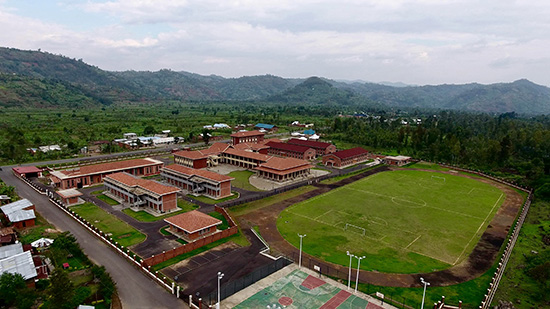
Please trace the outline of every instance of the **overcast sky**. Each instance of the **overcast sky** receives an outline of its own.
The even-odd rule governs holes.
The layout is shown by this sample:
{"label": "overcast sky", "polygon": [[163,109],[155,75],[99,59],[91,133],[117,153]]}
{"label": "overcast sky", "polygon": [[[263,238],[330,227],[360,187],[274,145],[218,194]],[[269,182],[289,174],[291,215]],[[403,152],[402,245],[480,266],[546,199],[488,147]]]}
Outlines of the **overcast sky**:
{"label": "overcast sky", "polygon": [[468,0],[458,1],[436,0],[349,0],[327,1],[293,0],[133,0],[89,1],[67,0],[0,0],[0,46],[45,51],[79,59],[105,70],[158,70],[164,68],[207,75],[214,74],[229,77],[269,74],[285,77],[321,76],[333,79],[402,82],[409,84],[480,83],[510,82],[522,78],[544,85],[550,85],[550,0]]}

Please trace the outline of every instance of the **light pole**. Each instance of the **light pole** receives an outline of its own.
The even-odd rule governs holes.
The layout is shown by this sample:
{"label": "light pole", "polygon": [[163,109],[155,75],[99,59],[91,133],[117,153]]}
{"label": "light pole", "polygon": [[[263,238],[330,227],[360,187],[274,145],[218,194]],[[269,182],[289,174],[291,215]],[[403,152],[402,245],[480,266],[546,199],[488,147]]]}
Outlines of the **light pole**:
{"label": "light pole", "polygon": [[359,285],[359,267],[361,267],[361,260],[365,258],[364,254],[363,256],[356,256],[357,260],[357,276],[355,284],[355,292],[357,292],[357,288]]}
{"label": "light pole", "polygon": [[298,234],[298,235],[300,238],[300,242],[299,259],[299,268],[301,268],[302,252],[302,241],[304,236],[305,238],[306,234],[302,235]]}
{"label": "light pole", "polygon": [[216,306],[217,309],[220,309],[220,282],[224,275],[223,273],[219,272],[217,273],[218,293],[218,300]]}
{"label": "light pole", "polygon": [[356,256],[357,260],[358,258],[358,264],[357,273],[356,282],[355,291],[356,293],[358,289],[359,277],[360,263],[361,259],[363,259],[366,257],[364,256],[360,257]]}
{"label": "light pole", "polygon": [[420,280],[423,285],[424,285],[423,296],[422,300],[421,309],[425,308],[424,307],[424,303],[426,290],[426,287],[430,285],[430,283],[425,281],[424,278],[421,277]]}
{"label": "light pole", "polygon": [[349,251],[346,251],[346,253],[350,258],[348,279],[348,290],[350,289],[351,279],[351,269],[352,259],[354,256],[352,253],[351,255]]}

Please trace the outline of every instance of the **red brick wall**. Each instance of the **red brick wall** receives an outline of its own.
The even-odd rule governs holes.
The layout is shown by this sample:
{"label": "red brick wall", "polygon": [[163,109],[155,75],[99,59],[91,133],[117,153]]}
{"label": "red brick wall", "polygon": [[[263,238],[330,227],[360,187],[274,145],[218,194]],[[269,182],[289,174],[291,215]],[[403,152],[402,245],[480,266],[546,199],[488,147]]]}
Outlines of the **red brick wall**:
{"label": "red brick wall", "polygon": [[322,157],[322,161],[325,166],[330,166],[332,165],[328,162],[332,162],[334,164],[331,166],[340,167],[341,165],[341,160],[337,156],[330,154],[328,154]]}
{"label": "red brick wall", "polygon": [[204,159],[194,160],[193,163],[193,168],[198,169],[202,168],[206,168],[207,166],[207,160],[205,157]]}
{"label": "red brick wall", "polygon": [[337,151],[335,150],[337,150],[335,145],[331,145],[327,147],[325,151],[325,153],[333,153]]}
{"label": "red brick wall", "polygon": [[231,193],[231,183],[230,181],[226,181],[228,182],[221,183],[220,188],[220,197],[222,198],[230,195]]}
{"label": "red brick wall", "polygon": [[173,194],[164,195],[162,200],[163,204],[164,211],[168,211],[177,207],[177,194],[175,193],[171,193]]}

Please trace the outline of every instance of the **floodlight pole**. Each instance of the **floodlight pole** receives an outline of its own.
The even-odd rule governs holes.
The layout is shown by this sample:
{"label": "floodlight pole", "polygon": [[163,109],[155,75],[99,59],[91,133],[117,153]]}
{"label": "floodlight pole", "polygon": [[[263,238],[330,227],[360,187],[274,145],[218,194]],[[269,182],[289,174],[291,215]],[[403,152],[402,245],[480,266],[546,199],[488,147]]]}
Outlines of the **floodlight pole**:
{"label": "floodlight pole", "polygon": [[218,309],[220,309],[220,282],[224,275],[223,273],[219,272],[217,273],[218,293],[218,297],[216,307]]}
{"label": "floodlight pole", "polygon": [[356,293],[358,289],[359,277],[360,263],[361,259],[363,259],[366,257],[364,256],[361,257],[357,256],[356,257],[358,260],[358,264],[357,273],[356,282],[355,291]]}
{"label": "floodlight pole", "polygon": [[421,277],[420,280],[423,285],[424,285],[422,301],[421,308],[422,309],[424,308],[424,304],[426,289],[426,287],[430,285],[430,283],[425,281],[424,278]]}
{"label": "floodlight pole", "polygon": [[305,238],[306,234],[302,235],[298,234],[299,238],[300,236],[300,241],[299,258],[299,268],[301,268],[302,252],[302,241],[304,236]]}
{"label": "floodlight pole", "polygon": [[349,268],[348,275],[348,290],[350,289],[351,281],[351,269],[352,259],[354,256],[352,253],[351,255],[349,251],[346,251],[346,253],[350,258]]}

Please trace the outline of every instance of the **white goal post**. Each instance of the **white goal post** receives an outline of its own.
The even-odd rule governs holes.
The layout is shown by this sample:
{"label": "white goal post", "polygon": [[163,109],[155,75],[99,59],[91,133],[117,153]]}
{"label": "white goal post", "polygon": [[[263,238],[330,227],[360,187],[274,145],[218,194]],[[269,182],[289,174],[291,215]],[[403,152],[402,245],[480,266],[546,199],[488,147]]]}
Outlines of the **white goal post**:
{"label": "white goal post", "polygon": [[356,233],[358,233],[365,237],[366,233],[366,229],[349,223],[346,223],[344,230],[346,230],[347,232],[348,229]]}

